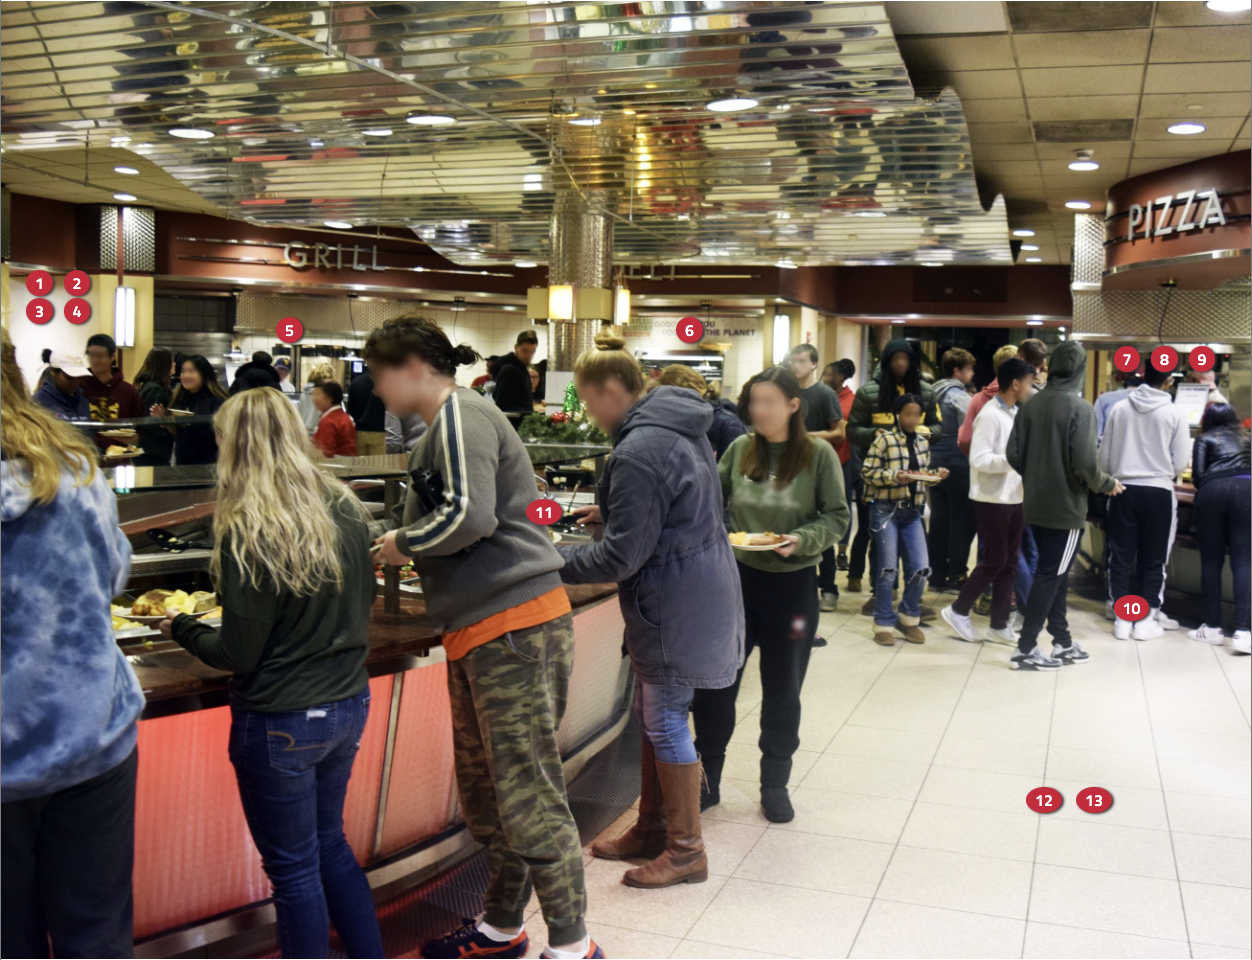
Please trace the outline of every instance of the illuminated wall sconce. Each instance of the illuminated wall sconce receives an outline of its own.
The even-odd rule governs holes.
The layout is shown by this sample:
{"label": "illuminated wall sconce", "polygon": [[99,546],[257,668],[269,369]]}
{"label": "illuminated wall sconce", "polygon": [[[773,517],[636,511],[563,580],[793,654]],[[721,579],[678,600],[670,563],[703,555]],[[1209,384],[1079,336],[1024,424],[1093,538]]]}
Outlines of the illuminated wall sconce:
{"label": "illuminated wall sconce", "polygon": [[625,285],[620,285],[615,288],[614,293],[613,321],[615,325],[623,326],[629,323],[631,303],[629,290]]}
{"label": "illuminated wall sconce", "polygon": [[135,347],[135,326],[136,298],[135,287],[120,286],[115,289],[114,306],[114,340],[119,347]]}
{"label": "illuminated wall sconce", "polygon": [[566,321],[572,321],[574,317],[574,289],[572,285],[560,284],[548,287],[548,316],[549,320]]}
{"label": "illuminated wall sconce", "polygon": [[773,334],[773,361],[776,365],[784,363],[790,348],[791,318],[783,313],[776,313],[774,317]]}

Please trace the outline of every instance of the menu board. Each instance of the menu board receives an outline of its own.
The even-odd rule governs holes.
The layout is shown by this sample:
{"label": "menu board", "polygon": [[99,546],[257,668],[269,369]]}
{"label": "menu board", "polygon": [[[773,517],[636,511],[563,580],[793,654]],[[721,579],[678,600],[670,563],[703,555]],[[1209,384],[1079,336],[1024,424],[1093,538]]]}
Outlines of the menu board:
{"label": "menu board", "polygon": [[1189,426],[1198,427],[1209,398],[1209,385],[1202,383],[1198,384],[1182,383],[1177,386],[1174,403],[1185,413]]}

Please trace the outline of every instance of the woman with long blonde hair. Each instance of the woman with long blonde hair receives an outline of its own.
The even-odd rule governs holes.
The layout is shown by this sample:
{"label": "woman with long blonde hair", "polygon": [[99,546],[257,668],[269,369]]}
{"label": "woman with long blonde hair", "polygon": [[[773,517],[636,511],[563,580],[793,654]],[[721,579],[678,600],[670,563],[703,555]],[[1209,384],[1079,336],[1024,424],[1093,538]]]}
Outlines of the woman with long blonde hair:
{"label": "woman with long blonde hair", "polygon": [[356,751],[368,716],[367,625],[375,591],[366,514],[349,490],[317,468],[316,454],[290,401],[278,390],[244,390],[227,401],[214,419],[220,450],[211,573],[224,610],[220,632],[183,613],[161,623],[161,631],[209,665],[232,672],[230,758],[236,772],[244,813],[274,889],[280,947],[283,957],[326,957],[331,920],[351,957],[382,957],[382,946],[370,888],[342,832],[342,809]]}
{"label": "woman with long blonde hair", "polygon": [[0,956],[28,956],[59,956],[132,957],[132,872],[138,717],[145,703],[141,688],[115,641],[110,614],[110,598],[126,586],[131,549],[117,522],[116,498],[96,465],[96,448],[78,430],[32,403],[7,334],[0,335],[0,615],[4,625],[0,640],[0,783],[3,884],[0,888]]}

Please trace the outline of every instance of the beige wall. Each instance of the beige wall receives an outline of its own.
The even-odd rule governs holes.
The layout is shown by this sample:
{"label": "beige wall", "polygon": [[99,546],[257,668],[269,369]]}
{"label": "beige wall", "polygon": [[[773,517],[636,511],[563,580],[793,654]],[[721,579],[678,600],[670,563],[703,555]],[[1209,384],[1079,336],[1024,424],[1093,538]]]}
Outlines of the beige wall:
{"label": "beige wall", "polygon": [[831,317],[825,319],[825,329],[821,351],[821,361],[823,365],[844,358],[852,359],[857,367],[857,375],[854,381],[848,385],[854,389],[864,382],[863,370],[864,362],[865,327],[845,319]]}

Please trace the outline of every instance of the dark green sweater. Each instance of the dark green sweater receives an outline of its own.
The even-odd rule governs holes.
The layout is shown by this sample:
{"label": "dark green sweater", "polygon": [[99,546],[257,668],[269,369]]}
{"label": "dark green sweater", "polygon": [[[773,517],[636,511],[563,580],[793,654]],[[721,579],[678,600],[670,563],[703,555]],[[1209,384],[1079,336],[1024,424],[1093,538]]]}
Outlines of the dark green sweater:
{"label": "dark green sweater", "polygon": [[257,589],[245,582],[225,543],[219,592],[223,608],[222,628],[218,631],[188,616],[180,615],[173,621],[173,639],[210,666],[233,672],[231,693],[246,708],[266,712],[289,712],[349,698],[366,686],[367,625],[374,598],[374,576],[369,551],[371,540],[366,523],[349,500],[341,499],[332,511],[339,535],[339,554],[343,572],[343,587],[328,583],[310,598],[281,594],[269,589]]}

